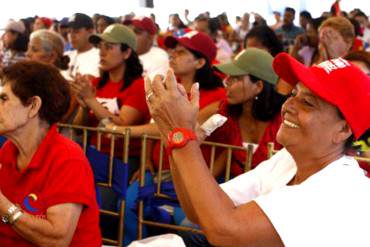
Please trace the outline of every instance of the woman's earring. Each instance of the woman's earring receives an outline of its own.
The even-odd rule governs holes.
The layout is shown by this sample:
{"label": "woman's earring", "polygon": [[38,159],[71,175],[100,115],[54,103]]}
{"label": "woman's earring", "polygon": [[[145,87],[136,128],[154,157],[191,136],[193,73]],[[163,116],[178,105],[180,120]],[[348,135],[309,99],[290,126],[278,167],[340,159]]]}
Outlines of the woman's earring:
{"label": "woman's earring", "polygon": [[259,99],[257,95],[253,98],[256,100],[258,100]]}

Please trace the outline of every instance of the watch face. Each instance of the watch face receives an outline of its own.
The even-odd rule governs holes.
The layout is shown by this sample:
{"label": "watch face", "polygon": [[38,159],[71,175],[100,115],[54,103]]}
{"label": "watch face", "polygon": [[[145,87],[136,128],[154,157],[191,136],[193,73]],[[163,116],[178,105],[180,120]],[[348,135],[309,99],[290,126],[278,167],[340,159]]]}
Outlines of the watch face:
{"label": "watch face", "polygon": [[180,143],[184,140],[184,136],[182,132],[177,132],[173,134],[172,142],[173,141],[175,143]]}

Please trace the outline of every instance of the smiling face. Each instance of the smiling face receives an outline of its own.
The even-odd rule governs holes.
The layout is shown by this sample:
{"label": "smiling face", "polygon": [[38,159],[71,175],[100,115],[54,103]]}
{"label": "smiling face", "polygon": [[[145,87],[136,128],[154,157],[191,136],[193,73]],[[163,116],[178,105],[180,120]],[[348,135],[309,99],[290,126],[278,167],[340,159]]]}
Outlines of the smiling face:
{"label": "smiling face", "polygon": [[284,103],[282,110],[283,121],[277,134],[277,138],[278,142],[285,146],[288,151],[294,150],[298,150],[310,153],[327,153],[334,148],[343,145],[345,140],[348,138],[351,133],[345,120],[340,117],[337,108],[314,94],[307,88],[300,83],[298,83],[296,87],[292,92],[292,96]]}

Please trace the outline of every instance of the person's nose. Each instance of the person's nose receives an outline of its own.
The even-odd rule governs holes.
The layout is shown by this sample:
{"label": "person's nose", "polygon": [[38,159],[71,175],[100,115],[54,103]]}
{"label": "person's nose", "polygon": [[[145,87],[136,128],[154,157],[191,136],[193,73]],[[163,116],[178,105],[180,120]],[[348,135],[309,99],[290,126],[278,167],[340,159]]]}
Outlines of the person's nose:
{"label": "person's nose", "polygon": [[288,98],[285,102],[282,107],[282,112],[284,116],[285,113],[294,114],[296,113],[296,99],[293,97],[289,97],[291,98]]}

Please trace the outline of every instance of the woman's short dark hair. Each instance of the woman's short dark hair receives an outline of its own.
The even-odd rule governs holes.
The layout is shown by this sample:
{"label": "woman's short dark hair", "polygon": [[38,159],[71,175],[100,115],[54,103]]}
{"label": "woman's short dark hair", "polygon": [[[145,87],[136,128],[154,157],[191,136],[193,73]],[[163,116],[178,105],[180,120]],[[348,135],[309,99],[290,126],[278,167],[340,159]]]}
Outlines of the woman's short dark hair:
{"label": "woman's short dark hair", "polygon": [[13,43],[11,44],[9,48],[12,50],[18,51],[19,52],[23,52],[27,51],[28,44],[29,40],[29,38],[26,34],[13,31],[9,31],[13,33],[13,34],[17,34],[17,36]]}
{"label": "woman's short dark hair", "polygon": [[[132,84],[133,81],[141,77],[143,73],[143,67],[136,52],[135,51],[131,49],[131,54],[127,60],[125,61],[126,65],[126,68],[124,73],[122,76],[123,82],[124,82],[120,90],[121,91],[128,87],[128,86]],[[100,80],[97,85],[97,89],[104,87],[104,86],[109,80],[109,72],[107,71],[103,71]],[[121,44],[121,51],[124,52],[130,47],[127,44]]]}
{"label": "woman's short dark hair", "polygon": [[63,116],[68,110],[70,102],[70,94],[68,82],[63,77],[55,66],[43,63],[27,60],[29,61],[21,61],[12,65],[5,67],[1,73],[2,85],[9,83],[14,94],[19,98],[23,105],[28,106],[31,102],[31,98],[37,96],[41,98],[42,104],[38,114],[39,114],[39,118],[51,124],[55,123],[61,120]]}
{"label": "woman's short dark hair", "polygon": [[202,58],[206,61],[204,65],[196,71],[194,80],[196,81],[194,82],[199,82],[199,88],[205,90],[210,90],[219,87],[223,87],[222,80],[219,76],[215,74],[215,72],[211,66],[210,62],[208,60],[205,56],[198,52],[190,49],[188,49],[197,59],[201,59]]}
{"label": "woman's short dark hair", "polygon": [[267,26],[263,25],[261,26],[256,26],[251,29],[246,36],[244,40],[244,46],[246,46],[246,43],[249,38],[255,38],[260,41],[262,45],[268,49],[270,54],[274,57],[278,54],[283,51],[283,46],[281,42],[278,38],[274,31],[270,28]]}
{"label": "woman's short dark hair", "polygon": [[[282,95],[275,91],[274,85],[259,78],[250,74],[249,77],[252,83],[256,83],[259,81],[263,81],[263,88],[259,94],[253,99],[252,108],[252,116],[256,119],[262,121],[269,121],[273,119],[277,115],[275,114],[280,114],[281,108],[283,104],[287,98],[287,96]],[[238,118],[241,116],[243,109],[243,103],[233,105],[228,105],[228,111],[230,115],[234,118]]]}

